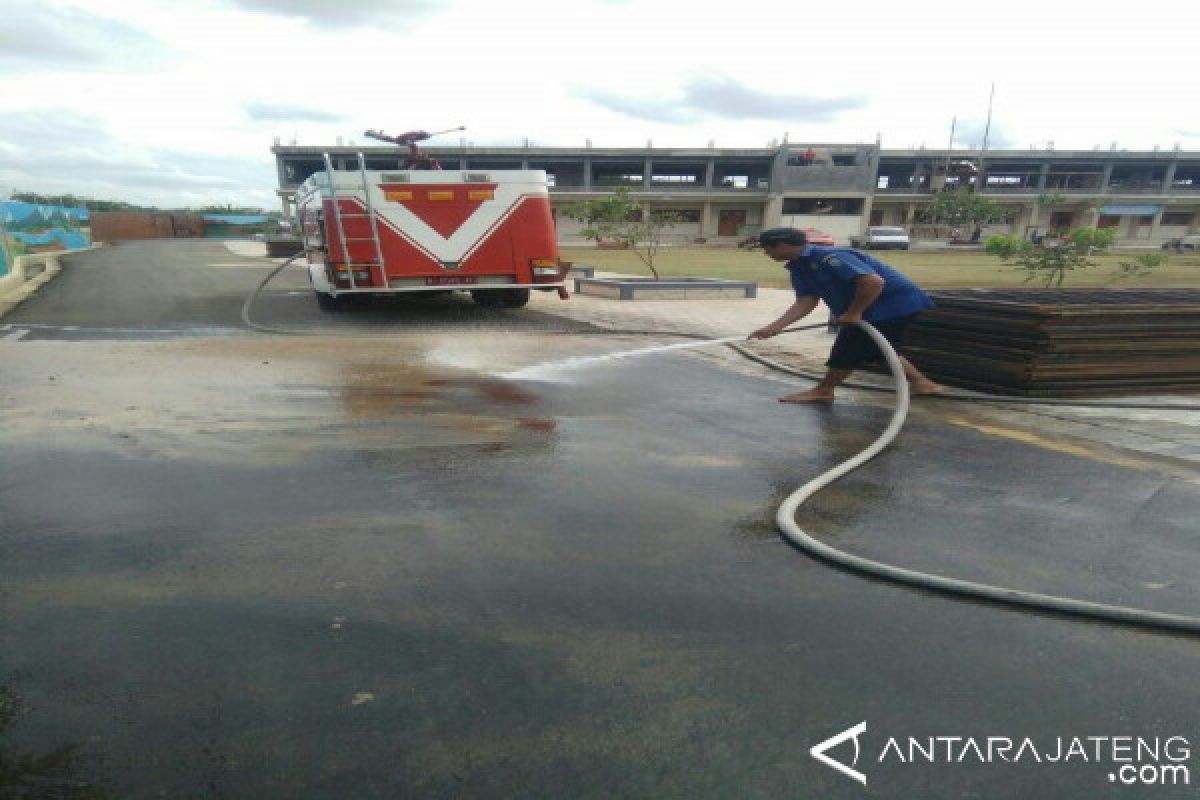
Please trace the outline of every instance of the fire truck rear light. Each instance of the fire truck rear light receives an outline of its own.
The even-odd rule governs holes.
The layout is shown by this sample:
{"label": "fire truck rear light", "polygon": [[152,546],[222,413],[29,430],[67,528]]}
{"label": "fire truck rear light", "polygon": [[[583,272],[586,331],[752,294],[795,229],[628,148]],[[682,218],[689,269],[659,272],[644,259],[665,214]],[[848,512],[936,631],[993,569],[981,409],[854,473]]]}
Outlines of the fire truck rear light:
{"label": "fire truck rear light", "polygon": [[430,201],[444,201],[453,200],[454,196],[454,191],[428,191],[427,196]]}
{"label": "fire truck rear light", "polygon": [[494,199],[494,192],[490,190],[473,190],[468,193],[469,199],[473,201],[489,201]]}
{"label": "fire truck rear light", "polygon": [[552,267],[556,270],[560,268],[560,263],[558,259],[550,258],[535,258],[530,261],[531,266],[535,268],[540,267]]}
{"label": "fire truck rear light", "polygon": [[410,191],[386,191],[385,196],[386,200],[390,202],[396,202],[411,201],[413,198],[413,193]]}

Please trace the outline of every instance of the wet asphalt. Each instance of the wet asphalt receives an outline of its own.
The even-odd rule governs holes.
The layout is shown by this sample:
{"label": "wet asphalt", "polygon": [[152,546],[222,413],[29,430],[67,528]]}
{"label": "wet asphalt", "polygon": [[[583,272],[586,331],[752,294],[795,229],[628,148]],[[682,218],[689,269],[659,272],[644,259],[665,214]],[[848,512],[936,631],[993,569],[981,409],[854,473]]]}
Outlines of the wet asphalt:
{"label": "wet asphalt", "polygon": [[[78,774],[120,798],[553,798],[1196,797],[1200,760],[1192,757],[1190,787],[1120,786],[1112,762],[907,764],[879,758],[889,737],[1030,737],[1049,750],[1059,736],[1181,736],[1200,746],[1197,704],[1200,640],[956,600],[844,573],[793,550],[774,531],[773,510],[792,489],[867,445],[888,420],[887,398],[849,396],[830,409],[780,406],[780,379],[722,354],[677,352],[605,365],[545,382],[504,380],[508,369],[643,346],[648,340],[605,335],[543,311],[481,309],[460,296],[382,303],[331,317],[316,310],[301,269],[282,275],[254,307],[256,321],[324,334],[274,337],[241,329],[240,304],[272,265],[236,256],[215,241],[129,243],[67,258],[65,273],[0,322],[0,576],[0,681],[19,696],[26,710],[0,744],[9,754],[79,744]],[[1177,468],[988,435],[963,416],[917,408],[896,447],[812,500],[799,522],[837,547],[889,563],[1016,588],[1179,613],[1200,614],[1200,484]],[[810,757],[810,746],[866,720],[857,767],[869,777],[866,788]],[[852,746],[830,752],[850,765]]]}

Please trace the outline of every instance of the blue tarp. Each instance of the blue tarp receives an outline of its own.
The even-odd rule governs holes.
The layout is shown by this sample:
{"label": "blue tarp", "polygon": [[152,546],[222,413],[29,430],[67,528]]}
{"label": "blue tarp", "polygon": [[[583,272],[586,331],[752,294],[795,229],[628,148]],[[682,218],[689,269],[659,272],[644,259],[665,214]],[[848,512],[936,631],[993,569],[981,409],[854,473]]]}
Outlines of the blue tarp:
{"label": "blue tarp", "polygon": [[24,244],[34,246],[45,246],[57,241],[62,243],[66,249],[79,249],[89,246],[88,238],[82,232],[74,230],[69,231],[59,228],[35,234],[19,232],[12,232],[8,234],[11,238]]}
{"label": "blue tarp", "polygon": [[38,214],[43,219],[49,219],[56,215],[63,215],[78,223],[86,223],[89,219],[89,212],[85,209],[64,207],[58,206],[33,204],[16,201],[0,201],[0,222],[10,225],[18,225],[28,220],[31,216]]}

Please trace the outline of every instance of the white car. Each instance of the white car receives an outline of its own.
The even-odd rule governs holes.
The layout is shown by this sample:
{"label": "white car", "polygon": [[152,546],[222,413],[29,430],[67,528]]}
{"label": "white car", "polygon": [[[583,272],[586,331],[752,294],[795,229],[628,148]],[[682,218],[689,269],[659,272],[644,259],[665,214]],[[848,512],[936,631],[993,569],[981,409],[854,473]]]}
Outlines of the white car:
{"label": "white car", "polygon": [[864,234],[851,235],[850,240],[851,247],[862,249],[898,249],[907,250],[910,246],[910,240],[906,230],[900,227],[893,227],[871,226]]}
{"label": "white car", "polygon": [[1200,250],[1200,234],[1188,234],[1181,237],[1173,238],[1168,240],[1162,244],[1162,249],[1172,249],[1177,252],[1190,251],[1196,251]]}

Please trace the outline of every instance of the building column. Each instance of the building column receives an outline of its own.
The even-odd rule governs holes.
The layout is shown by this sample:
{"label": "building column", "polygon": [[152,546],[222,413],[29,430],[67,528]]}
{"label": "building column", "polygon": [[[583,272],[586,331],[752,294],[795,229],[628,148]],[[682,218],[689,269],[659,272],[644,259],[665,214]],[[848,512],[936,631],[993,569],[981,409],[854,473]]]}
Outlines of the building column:
{"label": "building column", "polygon": [[715,159],[709,159],[706,164],[705,187],[709,189],[713,188],[713,183],[715,175]]}
{"label": "building column", "polygon": [[652,183],[653,169],[653,162],[651,158],[647,157],[644,161],[643,178],[643,183],[642,187],[643,191],[649,191]]}
{"label": "building column", "polygon": [[583,187],[585,192],[590,192],[592,188],[592,160],[586,156],[583,160]]}
{"label": "building column", "polygon": [[[912,180],[912,190],[914,193],[920,191],[921,179],[925,169],[925,163],[917,161],[914,166]],[[878,186],[876,185],[875,190],[878,190]],[[897,188],[889,186],[890,189]],[[878,184],[877,178],[875,183]]]}
{"label": "building column", "polygon": [[711,202],[705,201],[702,206],[700,233],[700,237],[711,237],[716,235],[716,229],[713,223],[713,208]]}
{"label": "building column", "polygon": [[1114,166],[1112,162],[1109,162],[1104,165],[1099,190],[1102,193],[1106,194],[1109,190],[1109,186]]}
{"label": "building column", "polygon": [[1037,183],[1037,189],[1044,192],[1046,190],[1048,182],[1048,177],[1051,166],[1049,162],[1046,162],[1041,165],[1041,169]]}
{"label": "building column", "polygon": [[1178,163],[1177,161],[1172,161],[1167,166],[1164,176],[1162,190],[1164,194],[1170,194],[1172,190],[1172,186],[1175,176]]}
{"label": "building column", "polygon": [[1158,211],[1153,215],[1151,224],[1149,237],[1152,241],[1158,239],[1162,215],[1166,207],[1165,205],[1160,205]]}
{"label": "building column", "polygon": [[862,231],[866,229],[870,224],[871,214],[874,198],[873,194],[869,194],[864,198],[864,202],[862,215],[862,219],[859,230]]}
{"label": "building column", "polygon": [[906,208],[905,215],[905,227],[911,226],[914,222],[916,211],[916,203],[909,203]]}
{"label": "building column", "polygon": [[783,198],[782,194],[773,194],[768,194],[767,200],[763,208],[763,216],[762,229],[767,229],[782,226],[782,216]]}

